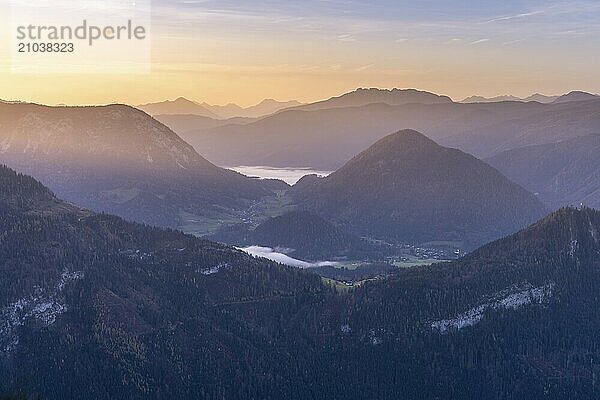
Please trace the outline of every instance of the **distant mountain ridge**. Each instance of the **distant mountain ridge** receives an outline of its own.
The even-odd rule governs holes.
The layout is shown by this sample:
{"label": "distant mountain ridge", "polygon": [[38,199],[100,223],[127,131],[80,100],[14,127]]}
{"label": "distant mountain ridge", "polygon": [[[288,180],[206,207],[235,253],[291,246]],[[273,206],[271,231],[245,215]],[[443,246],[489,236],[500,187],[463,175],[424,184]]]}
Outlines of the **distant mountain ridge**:
{"label": "distant mountain ridge", "polygon": [[180,97],[172,101],[167,100],[162,102],[138,105],[137,107],[150,115],[173,114],[188,114],[195,115],[217,119],[221,117],[203,105],[193,101]]}
{"label": "distant mountain ridge", "polygon": [[460,103],[490,103],[506,101],[512,101],[525,102],[534,101],[545,104],[553,102],[559,98],[559,96],[548,96],[536,93],[525,98],[522,98],[511,95],[504,95],[488,98],[481,96],[472,96],[464,99]]}
{"label": "distant mountain ridge", "polygon": [[225,119],[234,118],[256,118],[269,115],[286,108],[298,106],[303,104],[295,100],[287,101],[279,101],[272,99],[266,99],[253,106],[248,107],[244,107],[231,103],[225,106],[211,105],[207,103],[202,103],[202,105],[216,114],[221,118]]}
{"label": "distant mountain ridge", "polygon": [[235,123],[210,128],[190,129],[186,134],[186,140],[196,148],[201,150],[203,155],[216,164],[226,166],[249,165],[265,165],[279,167],[310,167],[321,170],[331,170],[339,168],[344,162],[377,140],[400,128],[414,129],[424,133],[443,145],[460,149],[481,158],[486,158],[507,150],[520,147],[554,142],[588,134],[600,132],[600,98],[584,101],[574,101],[543,104],[538,102],[460,103],[414,104],[394,105],[379,103],[343,108],[336,107],[311,111],[295,109],[283,110],[271,116],[247,123]]}
{"label": "distant mountain ridge", "polygon": [[580,101],[595,100],[600,99],[600,95],[592,94],[587,92],[581,91],[573,91],[558,97],[553,103],[563,103],[567,102]]}
{"label": "distant mountain ridge", "polygon": [[301,105],[303,104],[295,100],[282,102],[272,99],[266,99],[253,106],[247,107],[242,107],[236,104],[232,103],[222,106],[196,102],[180,97],[175,100],[143,104],[136,107],[153,116],[164,115],[192,115],[220,120],[235,118],[256,118],[272,114],[282,109]]}
{"label": "distant mountain ridge", "polygon": [[364,234],[369,234],[377,238],[411,242],[450,241],[463,242],[471,248],[519,229],[545,214],[544,206],[529,192],[510,181],[490,166],[459,150],[444,148],[425,136],[413,130],[403,130],[382,139],[349,161],[344,166],[325,178],[307,178],[300,180],[291,190],[302,208],[327,216],[342,226]]}
{"label": "distant mountain ridge", "polygon": [[489,103],[507,101],[523,101],[525,100],[515,96],[509,95],[502,95],[494,97],[488,98],[481,96],[474,95],[474,96],[469,97],[462,100],[461,103]]}
{"label": "distant mountain ridge", "polygon": [[321,109],[340,108],[364,106],[370,104],[383,103],[391,105],[399,105],[415,103],[424,104],[429,104],[452,103],[451,97],[439,95],[429,92],[412,89],[398,89],[360,88],[356,90],[337,97],[333,97],[329,99],[296,107],[285,109],[285,111],[291,110],[312,111]]}
{"label": "distant mountain ridge", "polygon": [[527,102],[534,101],[544,104],[555,103],[561,103],[573,101],[581,101],[592,100],[600,96],[582,91],[573,91],[562,95],[549,96],[537,93],[524,98],[511,95],[503,95],[489,98],[475,95],[475,96],[468,97],[462,100],[461,103],[491,103],[507,101]]}
{"label": "distant mountain ridge", "polygon": [[561,142],[518,148],[504,152],[485,160],[508,177],[534,193],[538,194],[540,199],[553,208],[559,208],[565,206],[583,204],[590,207],[600,209],[600,134],[583,136]]}
{"label": "distant mountain ridge", "polygon": [[216,128],[228,125],[242,125],[251,123],[257,120],[256,118],[248,118],[240,117],[225,119],[216,119],[199,115],[187,114],[162,114],[154,116],[154,118],[162,123],[178,134],[183,139],[187,142],[195,139],[199,130],[204,130]]}

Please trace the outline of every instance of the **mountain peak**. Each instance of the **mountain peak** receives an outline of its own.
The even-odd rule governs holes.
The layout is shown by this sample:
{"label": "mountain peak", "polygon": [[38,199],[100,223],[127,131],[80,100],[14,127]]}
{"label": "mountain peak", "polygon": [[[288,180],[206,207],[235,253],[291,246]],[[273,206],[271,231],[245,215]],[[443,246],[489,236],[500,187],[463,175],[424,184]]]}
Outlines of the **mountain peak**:
{"label": "mountain peak", "polygon": [[510,181],[496,170],[478,159],[459,150],[443,147],[419,132],[408,129],[388,135],[349,161],[342,167],[322,180],[308,179],[294,186],[294,191],[304,209],[330,216],[339,226],[350,226],[362,235],[366,234],[376,237],[407,242],[449,241],[462,242],[469,248],[514,231],[536,220],[545,213],[544,207],[532,194]]}
{"label": "mountain peak", "polygon": [[572,207],[566,207],[558,210],[540,220],[536,223],[510,236],[484,246],[471,254],[466,258],[476,258],[494,253],[502,254],[506,257],[525,252],[531,257],[552,255],[577,261],[588,257],[597,258],[600,253],[600,211],[585,207],[578,208]]}
{"label": "mountain peak", "polygon": [[450,97],[429,92],[412,89],[403,89],[395,88],[391,89],[371,88],[358,88],[350,92],[325,100],[290,108],[290,110],[295,110],[312,111],[326,109],[340,108],[359,107],[374,104],[385,104],[393,106],[412,104],[445,104],[454,102]]}
{"label": "mountain peak", "polygon": [[385,161],[394,160],[401,160],[405,156],[409,156],[431,149],[443,149],[437,143],[418,131],[410,129],[405,129],[389,135],[381,139],[364,151],[349,161],[347,165],[356,162],[366,162],[381,163]]}
{"label": "mountain peak", "polygon": [[247,195],[252,199],[270,193],[262,184],[235,172],[219,168],[201,156],[187,143],[167,127],[140,110],[129,106],[117,105],[86,107],[52,107],[29,104],[1,105],[0,111],[3,121],[0,131],[0,150],[2,161],[19,171],[32,175],[46,184],[62,198],[89,209],[114,213],[126,218],[160,226],[177,227],[183,225],[182,210],[194,216],[207,215],[211,207],[232,210],[247,206],[242,199]]}
{"label": "mountain peak", "polygon": [[579,207],[564,207],[554,212],[546,217],[530,228],[536,230],[541,228],[546,229],[553,226],[555,233],[567,231],[572,235],[577,235],[573,239],[582,238],[590,238],[598,244],[600,243],[600,211],[583,206]]}
{"label": "mountain peak", "polygon": [[199,115],[216,119],[220,118],[205,105],[196,102],[180,96],[174,100],[168,100],[160,102],[143,104],[136,106],[140,109],[153,116],[168,114],[166,115],[182,114]]}
{"label": "mountain peak", "polygon": [[184,97],[179,97],[172,102],[174,103],[184,103],[199,104],[195,102]]}
{"label": "mountain peak", "polygon": [[266,99],[264,99],[259,103],[256,105],[265,105],[269,104],[280,103],[277,100],[270,98]]}
{"label": "mountain peak", "polygon": [[447,103],[452,101],[448,96],[440,95],[430,92],[419,90],[412,88],[403,89],[399,88],[393,88],[389,89],[385,88],[358,88],[351,92],[344,94],[337,98],[352,97],[364,97],[373,102],[380,102],[392,105],[400,104],[415,103],[431,104],[438,103]]}
{"label": "mountain peak", "polygon": [[394,144],[424,143],[439,146],[438,144],[429,138],[425,135],[415,130],[411,129],[404,129],[389,135],[381,139],[373,145],[376,146],[380,146]]}
{"label": "mountain peak", "polygon": [[575,90],[561,96],[556,99],[553,103],[558,103],[578,101],[583,101],[596,99],[600,98],[599,96],[588,92],[583,91]]}

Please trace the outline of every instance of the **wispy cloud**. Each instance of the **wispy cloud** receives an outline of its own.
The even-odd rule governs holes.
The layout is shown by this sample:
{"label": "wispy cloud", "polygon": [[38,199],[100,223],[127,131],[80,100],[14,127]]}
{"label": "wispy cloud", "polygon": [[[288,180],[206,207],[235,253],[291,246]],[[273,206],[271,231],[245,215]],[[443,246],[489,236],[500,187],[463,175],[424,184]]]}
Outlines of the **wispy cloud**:
{"label": "wispy cloud", "polygon": [[338,35],[337,38],[339,41],[346,42],[353,42],[357,40],[353,34],[341,34],[343,35]]}
{"label": "wispy cloud", "polygon": [[535,11],[516,14],[512,15],[496,17],[483,22],[485,24],[503,21],[507,21],[516,19],[520,19],[544,14],[546,12],[542,10],[538,10],[540,11]]}
{"label": "wispy cloud", "polygon": [[582,36],[586,34],[585,32],[576,30],[563,30],[565,31],[560,31],[554,32],[551,34],[558,36]]}
{"label": "wispy cloud", "polygon": [[491,41],[490,40],[489,38],[485,38],[477,40],[470,42],[469,41],[469,45],[475,45],[487,42]]}
{"label": "wispy cloud", "polygon": [[512,40],[502,43],[503,46],[507,46],[518,43],[523,42],[523,39],[514,39],[516,40]]}

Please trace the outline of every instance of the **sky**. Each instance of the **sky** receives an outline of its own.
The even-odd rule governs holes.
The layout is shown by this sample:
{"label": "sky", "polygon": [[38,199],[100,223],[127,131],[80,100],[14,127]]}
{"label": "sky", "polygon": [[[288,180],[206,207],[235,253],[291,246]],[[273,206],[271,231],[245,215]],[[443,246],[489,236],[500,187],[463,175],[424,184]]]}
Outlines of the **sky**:
{"label": "sky", "polygon": [[[101,104],[115,102],[134,104],[184,97],[213,104],[236,103],[247,106],[265,99],[312,101],[330,97],[361,87],[416,88],[447,95],[458,100],[474,94],[488,96],[507,94],[526,96],[533,93],[558,94],[573,90],[600,91],[600,1],[507,0],[503,1],[427,0],[416,1],[292,0],[156,0],[152,1],[151,62],[149,72],[124,74],[78,73],[27,74],[14,72],[10,66],[10,23],[9,0],[0,0],[0,98],[56,104]],[[54,4],[67,3],[71,0],[56,0]]]}

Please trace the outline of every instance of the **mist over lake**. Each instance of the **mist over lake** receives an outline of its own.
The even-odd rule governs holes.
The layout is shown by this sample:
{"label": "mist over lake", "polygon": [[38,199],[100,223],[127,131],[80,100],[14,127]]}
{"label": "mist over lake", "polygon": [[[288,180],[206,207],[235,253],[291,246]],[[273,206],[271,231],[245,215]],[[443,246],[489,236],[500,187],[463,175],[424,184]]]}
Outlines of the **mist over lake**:
{"label": "mist over lake", "polygon": [[336,262],[325,261],[314,263],[312,263],[293,258],[285,254],[268,247],[254,246],[250,246],[248,247],[239,249],[253,256],[265,258],[282,264],[299,268],[308,268],[324,266],[335,266]]}
{"label": "mist over lake", "polygon": [[281,167],[259,166],[237,166],[235,167],[228,167],[228,169],[241,173],[247,176],[265,179],[280,179],[291,185],[293,185],[304,176],[314,174],[321,176],[328,176],[332,171],[315,170],[308,167]]}

